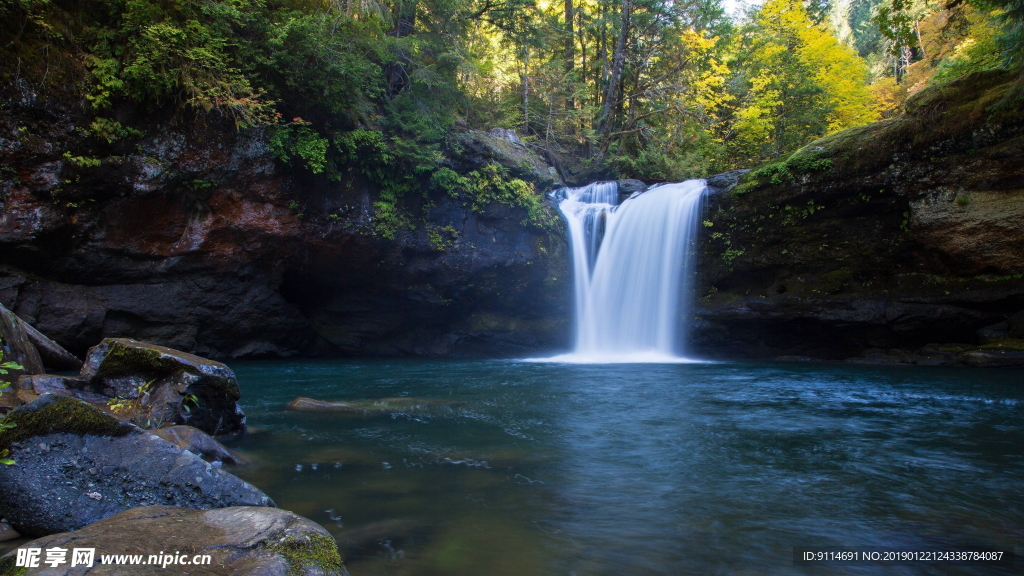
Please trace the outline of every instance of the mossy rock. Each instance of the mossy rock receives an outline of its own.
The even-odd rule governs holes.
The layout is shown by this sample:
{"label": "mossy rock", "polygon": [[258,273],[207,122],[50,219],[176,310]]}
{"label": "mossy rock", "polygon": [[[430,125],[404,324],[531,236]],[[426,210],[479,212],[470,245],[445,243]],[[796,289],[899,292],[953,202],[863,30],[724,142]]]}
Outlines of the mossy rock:
{"label": "mossy rock", "polygon": [[9,419],[16,427],[3,431],[0,441],[15,465],[0,466],[0,508],[12,527],[23,535],[40,536],[78,529],[121,511],[152,504],[164,504],[196,509],[206,509],[230,506],[274,506],[274,501],[255,487],[165,440],[119,420],[80,400],[51,394],[47,394],[11,413]]}
{"label": "mossy rock", "polygon": [[977,348],[978,350],[993,351],[1005,351],[1024,352],[1024,339],[1012,338],[1005,338],[992,341]]}
{"label": "mossy rock", "polygon": [[[241,397],[235,375],[231,369],[224,364],[174,349],[124,338],[108,338],[89,350],[80,377],[98,387],[123,380],[138,381],[150,381],[188,374],[200,377],[203,387],[215,389],[236,400]],[[115,390],[120,394],[131,391]]]}
{"label": "mossy rock", "polygon": [[0,450],[10,448],[13,443],[37,436],[59,433],[86,435],[119,437],[130,433],[134,427],[115,418],[80,400],[54,394],[44,394],[33,402],[13,410],[3,421],[14,426],[0,432]]}
{"label": "mossy rock", "polygon": [[24,567],[16,567],[16,557],[8,554],[8,556],[0,557],[0,576],[22,576],[27,573],[28,568]]}
{"label": "mossy rock", "polygon": [[148,428],[179,424],[193,426],[211,435],[245,432],[245,417],[237,402],[240,397],[240,390],[234,372],[224,364],[173,349],[123,338],[111,338],[90,349],[79,377],[95,390],[110,397],[117,397],[134,406],[132,418],[136,424]]}
{"label": "mossy rock", "polygon": [[330,536],[317,533],[289,536],[277,541],[270,542],[266,545],[265,550],[281,555],[288,562],[288,576],[302,576],[310,572],[327,574],[334,573],[342,573],[345,569],[337,547],[337,542]]}
{"label": "mossy rock", "polygon": [[823,177],[830,180],[882,170],[891,163],[894,155],[912,150],[928,150],[931,145],[973,133],[982,133],[996,126],[1007,127],[1019,124],[1024,116],[1024,99],[1020,95],[1020,78],[1011,71],[994,70],[974,73],[948,83],[932,85],[911,97],[906,103],[904,113],[895,118],[843,130],[810,143],[782,160],[764,164],[752,172],[733,192],[741,194],[765,187],[790,184],[802,176]]}
{"label": "mossy rock", "polygon": [[[273,508],[242,506],[202,511],[170,506],[146,506],[125,511],[96,522],[76,531],[56,534],[27,543],[21,547],[44,548],[94,548],[106,554],[156,554],[161,551],[187,551],[189,557],[210,555],[210,562],[195,571],[210,576],[252,576],[269,574],[295,576],[348,576],[334,540],[323,527],[291,512]],[[189,567],[178,565],[165,567],[147,564],[131,568],[131,574],[139,576],[190,572]],[[0,558],[0,575],[19,574],[13,566],[16,550]],[[48,569],[47,574],[66,576],[76,573],[66,564],[55,569]]]}

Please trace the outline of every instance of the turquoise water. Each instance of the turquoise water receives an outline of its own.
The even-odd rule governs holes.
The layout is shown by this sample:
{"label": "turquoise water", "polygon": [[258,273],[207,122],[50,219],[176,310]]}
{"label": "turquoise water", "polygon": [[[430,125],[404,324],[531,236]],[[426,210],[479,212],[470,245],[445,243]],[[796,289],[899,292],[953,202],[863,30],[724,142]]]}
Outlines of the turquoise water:
{"label": "turquoise water", "polygon": [[[1016,569],[972,566],[806,567],[792,565],[793,546],[1016,546],[1024,552],[1024,371],[761,363],[572,365],[493,361],[306,361],[236,363],[245,409],[255,433],[233,445],[255,463],[234,471],[264,489],[278,504],[321,523],[338,538],[353,576],[379,575],[863,574],[1010,574]],[[397,397],[423,399],[377,413],[360,415],[288,412],[284,406],[296,395],[339,401]]]}

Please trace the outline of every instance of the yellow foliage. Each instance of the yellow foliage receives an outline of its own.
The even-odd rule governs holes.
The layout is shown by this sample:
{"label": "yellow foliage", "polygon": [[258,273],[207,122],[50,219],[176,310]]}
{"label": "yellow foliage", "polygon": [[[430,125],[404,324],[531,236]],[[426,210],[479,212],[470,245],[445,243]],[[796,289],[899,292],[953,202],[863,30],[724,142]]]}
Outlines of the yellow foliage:
{"label": "yellow foliage", "polygon": [[814,74],[815,83],[824,89],[831,111],[828,116],[828,133],[833,133],[843,129],[876,121],[879,116],[872,105],[873,98],[867,86],[868,68],[851,47],[840,43],[831,33],[821,26],[809,25],[810,21],[808,17],[799,31],[801,45],[798,50],[799,58]]}
{"label": "yellow foliage", "polygon": [[873,98],[873,106],[879,117],[887,119],[895,116],[898,112],[907,95],[905,86],[897,83],[894,77],[890,76],[886,76],[879,79],[869,87]]}

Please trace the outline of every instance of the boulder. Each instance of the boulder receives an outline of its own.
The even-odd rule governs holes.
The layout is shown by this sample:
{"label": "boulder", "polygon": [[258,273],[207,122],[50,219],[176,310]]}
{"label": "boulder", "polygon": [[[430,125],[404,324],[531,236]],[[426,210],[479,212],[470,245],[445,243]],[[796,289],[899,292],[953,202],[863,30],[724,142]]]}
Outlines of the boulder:
{"label": "boulder", "polygon": [[1013,338],[1024,338],[1024,309],[1010,317],[1008,324],[1008,335]]}
{"label": "boulder", "polygon": [[230,450],[202,431],[189,426],[178,425],[170,427],[154,430],[151,433],[180,447],[210,462],[230,464],[248,464],[247,460]]}
{"label": "boulder", "polygon": [[[74,532],[56,534],[24,544],[20,548],[93,548],[96,552],[96,567],[70,566],[70,562],[54,568],[40,564],[41,568],[31,572],[51,576],[112,575],[116,574],[153,575],[172,573],[216,576],[348,576],[334,540],[324,528],[305,518],[283,510],[261,507],[233,507],[204,511],[168,506],[148,506],[125,511],[96,522]],[[143,555],[143,565],[104,565],[100,562],[102,555]],[[0,574],[16,573],[16,550],[0,558]],[[183,563],[209,554],[209,561],[196,571]],[[179,551],[186,561],[171,562]],[[149,556],[167,554],[150,564]]]}
{"label": "boulder", "polygon": [[648,188],[647,184],[639,180],[633,179],[621,179],[616,181],[620,196],[628,196],[636,192],[643,192]]}
{"label": "boulder", "polygon": [[82,400],[45,393],[32,403],[14,410],[5,419],[16,426],[0,432],[0,450],[8,449],[16,465],[0,467],[0,512],[17,531],[30,537],[74,530],[116,513],[141,506],[163,504],[198,509],[207,509],[234,506],[274,506],[273,501],[258,489],[175,445],[105,413]]}
{"label": "boulder", "polygon": [[480,166],[492,163],[496,163],[507,169],[511,176],[532,182],[541,190],[557,187],[561,182],[556,169],[543,160],[535,151],[524,144],[512,130],[499,129],[488,132],[469,130],[457,137],[461,150],[462,161],[468,161],[470,165]]}
{"label": "boulder", "polygon": [[0,349],[3,353],[3,362],[11,361],[19,364],[24,368],[20,370],[9,370],[8,374],[3,376],[2,381],[16,382],[19,376],[25,374],[36,374],[44,372],[42,360],[37,350],[28,337],[24,329],[23,322],[11,311],[0,305]]}
{"label": "boulder", "polygon": [[0,521],[0,542],[3,542],[16,539],[22,537],[14,528],[4,521]]}
{"label": "boulder", "polygon": [[86,382],[78,378],[47,374],[23,375],[18,379],[17,388],[39,395],[47,393],[51,393],[78,398],[91,403],[106,403],[110,398],[90,390]]}
{"label": "boulder", "polygon": [[80,375],[93,389],[104,394],[138,401],[133,408],[133,421],[145,427],[158,427],[170,424],[186,424],[213,435],[224,433],[240,433],[245,431],[245,417],[237,403],[240,393],[235,374],[224,364],[172,349],[123,338],[108,338],[89,350]]}
{"label": "boulder", "polygon": [[65,349],[29,324],[19,318],[21,326],[30,342],[34,345],[42,360],[44,366],[59,371],[81,369],[83,362]]}
{"label": "boulder", "polygon": [[705,179],[706,185],[718,192],[726,192],[731,190],[736,187],[743,176],[750,172],[750,170],[744,169],[714,175]]}
{"label": "boulder", "polygon": [[408,519],[391,519],[374,522],[356,529],[346,531],[338,536],[337,540],[344,553],[344,557],[350,562],[356,559],[372,557],[384,549],[384,544],[399,545],[405,540],[419,536],[428,536],[433,527],[429,524],[419,521]]}
{"label": "boulder", "polygon": [[1009,337],[1010,322],[1006,320],[993,324],[980,329],[977,331],[978,339],[983,345]]}

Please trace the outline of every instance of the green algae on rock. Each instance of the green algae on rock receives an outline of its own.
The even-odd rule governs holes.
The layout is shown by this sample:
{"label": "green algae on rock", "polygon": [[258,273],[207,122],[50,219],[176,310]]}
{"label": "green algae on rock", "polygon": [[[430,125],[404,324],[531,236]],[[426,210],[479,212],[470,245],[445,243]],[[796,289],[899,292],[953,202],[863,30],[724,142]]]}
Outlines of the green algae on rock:
{"label": "green algae on rock", "polygon": [[15,427],[0,430],[0,449],[9,449],[14,443],[49,434],[64,434],[118,437],[131,433],[134,427],[115,418],[78,399],[52,394],[43,394],[37,401],[12,411],[4,420]]}

